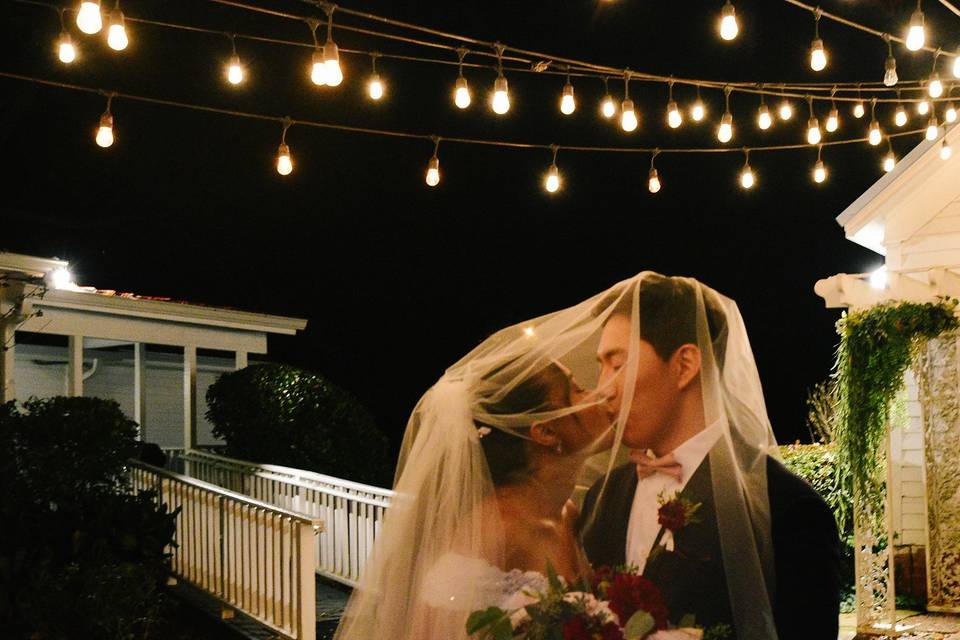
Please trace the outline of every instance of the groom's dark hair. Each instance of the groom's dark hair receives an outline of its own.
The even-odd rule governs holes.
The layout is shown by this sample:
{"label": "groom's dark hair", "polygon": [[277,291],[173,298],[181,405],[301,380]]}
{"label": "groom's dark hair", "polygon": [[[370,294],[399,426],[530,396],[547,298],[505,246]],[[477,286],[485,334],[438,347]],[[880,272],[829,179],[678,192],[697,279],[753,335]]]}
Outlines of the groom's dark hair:
{"label": "groom's dark hair", "polygon": [[[685,344],[697,345],[697,285],[692,281],[681,278],[651,274],[644,277],[640,284],[638,306],[639,311],[640,337],[652,346],[661,359],[668,360],[679,347]],[[706,318],[715,359],[719,367],[723,368],[728,331],[726,318],[719,299],[713,291],[703,286],[702,291]],[[631,316],[633,301],[631,294],[620,295],[621,291],[615,291],[597,306],[596,313],[601,313],[612,304],[616,304],[609,317],[620,315]]]}

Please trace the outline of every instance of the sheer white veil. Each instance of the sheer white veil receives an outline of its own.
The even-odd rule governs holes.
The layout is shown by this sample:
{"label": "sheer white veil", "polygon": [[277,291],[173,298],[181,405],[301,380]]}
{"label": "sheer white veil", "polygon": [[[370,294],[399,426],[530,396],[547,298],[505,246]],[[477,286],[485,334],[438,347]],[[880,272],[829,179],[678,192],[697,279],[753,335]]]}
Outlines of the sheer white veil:
{"label": "sheer white veil", "polygon": [[[630,347],[615,380],[627,391],[637,387],[640,340],[657,321],[659,332],[676,341],[696,344],[702,356],[699,383],[705,424],[720,424],[720,439],[709,455],[717,523],[735,627],[740,638],[776,639],[771,603],[774,580],[766,474],[767,455],[776,455],[775,441],[766,412],[760,382],[742,318],[734,302],[693,279],[672,278],[645,271],[577,305],[499,330],[449,368],[418,402],[409,419],[400,454],[394,486],[396,494],[369,559],[335,636],[337,640],[359,640],[388,635],[399,640],[466,638],[465,623],[470,611],[492,605],[482,584],[466,581],[450,594],[450,604],[423,597],[433,568],[448,554],[479,559],[505,570],[509,546],[497,501],[497,487],[503,482],[504,460],[489,458],[501,451],[538,446],[530,440],[530,426],[604,407],[609,410],[610,430],[592,440],[589,457],[576,473],[574,499],[579,501],[590,487],[598,483],[601,493],[612,490],[607,480],[613,470],[628,459],[623,439],[631,415],[632,393],[622,393],[618,408],[603,404],[614,382],[608,379],[593,395],[565,396],[565,402],[547,401],[556,370],[569,371],[582,387],[594,390],[599,382],[597,351],[606,322],[617,313],[630,319]],[[583,513],[584,527],[601,526],[590,513]],[[557,456],[573,454],[558,446]]]}

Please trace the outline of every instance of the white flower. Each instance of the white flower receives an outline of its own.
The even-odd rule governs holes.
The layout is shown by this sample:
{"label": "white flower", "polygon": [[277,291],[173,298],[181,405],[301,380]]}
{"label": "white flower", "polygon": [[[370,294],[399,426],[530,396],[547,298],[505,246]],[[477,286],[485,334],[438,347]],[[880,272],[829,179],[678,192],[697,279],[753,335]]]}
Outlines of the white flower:
{"label": "white flower", "polygon": [[611,621],[619,625],[619,619],[610,609],[607,601],[599,600],[590,593],[582,592],[569,592],[564,595],[564,601],[571,603],[583,602],[586,614],[591,617],[597,617],[604,621]]}
{"label": "white flower", "polygon": [[512,612],[510,615],[511,624],[514,629],[530,619],[525,607],[540,601],[540,594],[530,590],[523,589],[513,593],[501,603],[500,608]]}

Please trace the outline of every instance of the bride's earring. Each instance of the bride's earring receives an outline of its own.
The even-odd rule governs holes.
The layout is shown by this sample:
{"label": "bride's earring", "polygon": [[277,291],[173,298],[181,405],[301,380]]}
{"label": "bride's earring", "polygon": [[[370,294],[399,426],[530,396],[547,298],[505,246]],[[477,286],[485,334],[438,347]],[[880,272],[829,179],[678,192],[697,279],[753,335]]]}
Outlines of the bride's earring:
{"label": "bride's earring", "polygon": [[563,452],[562,442],[558,440],[557,444],[556,445],[555,450],[558,455],[561,455]]}

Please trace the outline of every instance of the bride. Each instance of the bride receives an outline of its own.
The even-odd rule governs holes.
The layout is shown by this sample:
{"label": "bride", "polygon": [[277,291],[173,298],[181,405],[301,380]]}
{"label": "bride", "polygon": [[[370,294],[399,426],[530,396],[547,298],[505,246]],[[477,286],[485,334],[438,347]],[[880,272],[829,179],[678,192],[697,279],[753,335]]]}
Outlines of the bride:
{"label": "bride", "polygon": [[[592,574],[579,539],[578,527],[593,527],[593,513],[578,514],[576,505],[590,487],[594,505],[603,502],[611,470],[630,459],[620,445],[627,419],[641,410],[626,395],[611,403],[615,389],[632,389],[638,384],[640,308],[660,304],[650,298],[640,303],[645,281],[663,276],[644,272],[577,305],[497,332],[456,363],[421,398],[409,419],[400,454],[394,486],[395,494],[382,528],[335,636],[336,640],[366,640],[381,637],[404,640],[454,640],[466,638],[466,619],[472,611],[492,606],[510,608],[510,601],[522,588],[543,589],[548,566],[571,584]],[[730,411],[766,416],[751,354],[747,369],[727,367],[735,375],[747,377],[730,384],[748,388],[750,393],[734,393],[720,379],[709,338],[696,331],[703,357],[702,410],[719,428],[722,442],[730,442],[734,420],[719,419]],[[725,491],[729,513],[737,520],[736,537],[723,542],[735,551],[738,570],[763,562],[757,553],[743,550],[768,544],[769,532],[763,532],[763,507],[751,492],[751,470],[733,469],[740,491]],[[613,374],[598,389],[598,349],[603,328],[614,313],[627,317],[634,330],[628,347],[617,355]],[[749,593],[730,593],[732,605],[769,611],[769,603],[748,587]],[[743,341],[729,345],[725,353],[750,352],[742,326],[729,334]],[[756,543],[746,544],[741,534],[753,526]],[[695,323],[699,325],[704,313],[701,296]],[[738,464],[736,451],[727,466]],[[672,327],[669,317],[661,327]]]}

